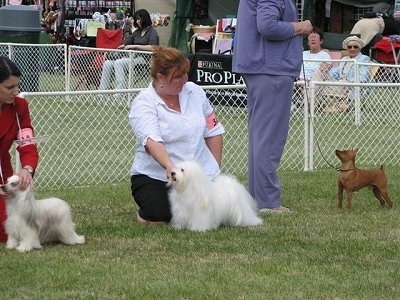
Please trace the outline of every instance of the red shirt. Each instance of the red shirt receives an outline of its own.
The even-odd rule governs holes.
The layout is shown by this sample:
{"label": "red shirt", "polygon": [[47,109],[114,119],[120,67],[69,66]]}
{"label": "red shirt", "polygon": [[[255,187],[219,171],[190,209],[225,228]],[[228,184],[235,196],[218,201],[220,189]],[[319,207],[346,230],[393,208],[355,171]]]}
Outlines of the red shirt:
{"label": "red shirt", "polygon": [[[31,129],[33,134],[33,128],[31,124],[31,120],[27,102],[24,98],[16,97],[14,103],[15,104],[2,104],[0,112],[0,164],[2,173],[0,177],[0,184],[4,184],[1,180],[2,177],[5,182],[8,177],[12,176],[14,172],[12,167],[10,149],[13,143],[17,138],[20,129],[24,129],[26,128]],[[17,147],[21,163],[21,166],[30,165],[35,170],[37,166],[39,158],[38,150],[36,144],[27,144],[25,145],[21,145]],[[17,125],[19,120],[20,127]]]}

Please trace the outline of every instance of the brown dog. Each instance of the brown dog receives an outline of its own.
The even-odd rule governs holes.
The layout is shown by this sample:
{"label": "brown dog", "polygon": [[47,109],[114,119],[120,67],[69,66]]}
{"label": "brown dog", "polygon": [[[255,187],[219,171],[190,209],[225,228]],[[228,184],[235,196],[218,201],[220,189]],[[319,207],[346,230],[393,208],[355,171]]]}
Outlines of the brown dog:
{"label": "brown dog", "polygon": [[390,209],[393,204],[388,195],[387,190],[387,179],[382,166],[378,169],[368,170],[358,169],[355,165],[355,159],[358,149],[352,150],[335,150],[335,154],[340,160],[342,164],[338,180],[338,208],[342,208],[343,193],[343,189],[346,190],[347,204],[347,208],[351,209],[352,193],[368,186],[371,187],[375,196],[380,202],[383,207],[386,201]]}

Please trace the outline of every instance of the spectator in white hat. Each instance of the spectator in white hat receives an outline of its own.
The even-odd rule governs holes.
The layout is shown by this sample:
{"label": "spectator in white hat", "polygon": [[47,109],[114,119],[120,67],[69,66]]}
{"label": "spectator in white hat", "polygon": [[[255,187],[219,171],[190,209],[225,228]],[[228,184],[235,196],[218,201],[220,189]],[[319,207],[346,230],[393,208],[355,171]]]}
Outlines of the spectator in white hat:
{"label": "spectator in white hat", "polygon": [[[320,80],[328,81],[355,82],[356,76],[356,70],[354,60],[360,63],[371,63],[370,57],[362,54],[361,50],[364,46],[363,40],[356,36],[350,36],[343,41],[342,45],[343,49],[347,50],[348,55],[344,56],[337,67],[331,68],[329,72],[320,72]],[[323,94],[332,94],[346,98],[350,101],[354,99],[354,91],[347,86],[343,85],[344,86],[325,86],[323,90]],[[370,76],[370,69],[369,65],[359,65],[359,82],[367,82]],[[347,101],[341,104],[339,108],[336,104],[332,107],[327,107],[323,110],[328,111],[346,110],[349,108],[349,104]]]}

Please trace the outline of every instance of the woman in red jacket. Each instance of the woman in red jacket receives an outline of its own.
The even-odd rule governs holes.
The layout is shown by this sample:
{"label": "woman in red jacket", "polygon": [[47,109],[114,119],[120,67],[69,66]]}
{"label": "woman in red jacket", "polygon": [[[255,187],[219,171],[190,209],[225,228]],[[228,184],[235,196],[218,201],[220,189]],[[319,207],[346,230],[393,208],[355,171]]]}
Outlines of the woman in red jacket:
{"label": "woman in red jacket", "polygon": [[[4,184],[8,178],[14,173],[11,160],[10,149],[14,141],[17,141],[17,151],[18,151],[22,168],[16,173],[20,176],[21,182],[21,187],[25,189],[32,185],[34,172],[37,166],[39,157],[37,148],[33,138],[34,134],[27,102],[25,99],[18,96],[21,72],[14,62],[4,56],[0,56],[0,186]],[[6,221],[5,196],[4,190],[0,189],[0,242],[5,242],[7,238],[4,229],[4,222]]]}

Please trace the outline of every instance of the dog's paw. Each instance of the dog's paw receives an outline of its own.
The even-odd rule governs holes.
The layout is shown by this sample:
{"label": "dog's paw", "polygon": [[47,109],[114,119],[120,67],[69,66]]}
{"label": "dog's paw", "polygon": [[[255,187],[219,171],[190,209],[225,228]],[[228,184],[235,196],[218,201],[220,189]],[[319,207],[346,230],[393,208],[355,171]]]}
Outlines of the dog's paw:
{"label": "dog's paw", "polygon": [[40,244],[36,244],[32,247],[35,249],[42,249],[42,245]]}
{"label": "dog's paw", "polygon": [[32,250],[34,248],[30,245],[24,244],[20,244],[17,248],[16,246],[16,250],[20,252],[27,252]]}
{"label": "dog's paw", "polygon": [[263,220],[258,217],[254,216],[255,217],[249,218],[245,220],[239,224],[237,225],[240,226],[246,227],[249,226],[258,226],[263,224]]}
{"label": "dog's paw", "polygon": [[171,224],[171,225],[174,229],[178,230],[185,229],[183,228],[185,227],[180,224]]}
{"label": "dog's paw", "polygon": [[7,249],[15,249],[18,245],[18,243],[16,242],[11,242],[7,241],[6,246]]}
{"label": "dog's paw", "polygon": [[60,241],[65,244],[69,245],[84,244],[85,242],[85,237],[83,236],[79,236],[75,234],[74,236],[60,238]]}
{"label": "dog's paw", "polygon": [[77,244],[84,244],[85,242],[85,237],[83,236],[77,236],[77,238],[75,242]]}
{"label": "dog's paw", "polygon": [[217,226],[209,226],[202,224],[200,225],[190,225],[188,228],[189,230],[199,232],[204,232],[212,230],[217,228]]}

